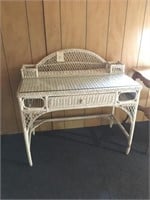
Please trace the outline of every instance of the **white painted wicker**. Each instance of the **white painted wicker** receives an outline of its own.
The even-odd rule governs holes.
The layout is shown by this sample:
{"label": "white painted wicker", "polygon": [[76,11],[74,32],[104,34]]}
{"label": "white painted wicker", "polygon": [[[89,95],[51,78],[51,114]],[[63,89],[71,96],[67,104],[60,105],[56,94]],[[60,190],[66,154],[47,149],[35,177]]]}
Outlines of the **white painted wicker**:
{"label": "white painted wicker", "polygon": [[[32,166],[32,161],[30,149],[31,139],[32,133],[35,133],[35,129],[43,123],[48,121],[69,120],[74,120],[83,118],[100,117],[100,115],[88,116],[80,116],[55,119],[39,119],[40,116],[49,112],[61,110],[97,107],[112,106],[112,113],[102,116],[109,117],[111,127],[114,121],[116,121],[122,129],[128,140],[128,146],[126,152],[128,154],[130,150],[132,141],[137,109],[141,87],[138,83],[126,75],[124,73],[124,65],[117,63],[112,65],[96,54],[90,51],[79,49],[67,49],[52,53],[35,65],[23,65],[22,70],[21,68],[22,80],[18,90],[17,97],[18,97],[21,114],[23,129],[27,153],[30,166]],[[128,133],[118,119],[114,118],[115,111],[115,107],[119,107],[129,115],[131,124],[130,132]]]}

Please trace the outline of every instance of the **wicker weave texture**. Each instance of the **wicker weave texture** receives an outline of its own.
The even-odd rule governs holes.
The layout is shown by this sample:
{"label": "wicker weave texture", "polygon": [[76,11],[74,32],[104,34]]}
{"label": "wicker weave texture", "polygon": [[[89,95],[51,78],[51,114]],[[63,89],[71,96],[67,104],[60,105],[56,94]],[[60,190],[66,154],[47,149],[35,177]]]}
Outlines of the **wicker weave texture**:
{"label": "wicker weave texture", "polygon": [[[81,75],[88,74],[107,73],[107,71],[105,67],[106,63],[106,61],[102,58],[96,54],[92,52],[87,50],[77,49],[67,49],[59,51],[58,51],[51,54],[46,57],[37,64],[35,66],[33,65],[24,65],[21,70],[22,74],[22,78],[44,77],[62,76],[71,75]],[[58,60],[59,54],[63,57],[63,61],[59,62],[61,61]]]}
{"label": "wicker weave texture", "polygon": [[[124,74],[124,65],[120,64],[121,63],[111,64],[107,63],[103,58],[90,51],[79,49],[66,49],[51,54],[46,57],[37,64],[35,65],[24,65],[21,70],[22,77],[22,81],[18,89],[17,95],[19,103],[23,128],[26,148],[29,163],[32,167],[32,161],[30,148],[31,142],[31,135],[34,134],[36,128],[43,123],[47,121],[47,119],[38,120],[40,116],[49,112],[62,110],[84,108],[112,106],[112,113],[109,114],[110,128],[115,120],[123,131],[128,141],[128,146],[126,151],[127,155],[130,151],[133,135],[137,110],[141,88],[141,85]],[[114,116],[116,107],[117,107],[123,110],[129,115],[131,126],[129,134],[121,124]],[[56,119],[48,119],[51,120],[58,120]]]}

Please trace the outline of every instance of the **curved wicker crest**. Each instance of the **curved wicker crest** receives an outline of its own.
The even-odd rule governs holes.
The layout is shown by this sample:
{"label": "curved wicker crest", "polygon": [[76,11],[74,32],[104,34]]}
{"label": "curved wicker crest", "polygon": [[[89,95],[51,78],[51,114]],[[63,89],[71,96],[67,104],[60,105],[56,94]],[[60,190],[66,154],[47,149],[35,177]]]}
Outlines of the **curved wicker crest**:
{"label": "curved wicker crest", "polygon": [[73,63],[77,62],[82,63],[96,63],[101,64],[107,62],[104,59],[95,53],[91,51],[87,50],[79,49],[64,49],[55,52],[47,56],[38,63],[37,64],[36,66],[38,67],[42,65],[54,64],[58,63],[57,58],[58,53],[63,53],[64,55],[64,62],[67,63],[65,62]]}
{"label": "curved wicker crest", "polygon": [[83,49],[63,49],[50,54],[44,58],[38,63],[35,65],[23,65],[22,70],[21,68],[22,78],[47,77],[62,76],[81,76],[88,75],[105,74],[110,72],[111,71],[111,73],[117,72],[117,71],[121,73],[123,72],[122,68],[122,64],[118,63],[113,64],[113,69],[114,70],[109,70],[112,69],[104,59],[95,53],[91,51]]}

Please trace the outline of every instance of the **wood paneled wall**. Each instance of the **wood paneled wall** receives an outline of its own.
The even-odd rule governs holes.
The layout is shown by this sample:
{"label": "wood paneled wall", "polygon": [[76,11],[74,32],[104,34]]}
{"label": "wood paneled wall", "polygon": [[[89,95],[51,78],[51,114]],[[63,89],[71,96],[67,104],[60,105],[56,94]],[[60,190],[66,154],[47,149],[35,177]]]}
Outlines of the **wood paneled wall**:
{"label": "wood paneled wall", "polygon": [[[1,82],[1,125],[2,133],[6,134],[9,133],[21,132],[21,128],[20,117],[16,95],[18,84],[20,80],[20,69],[23,63],[36,63],[45,56],[54,51],[65,48],[82,48],[94,51],[107,60],[119,60],[126,64],[128,69],[139,66],[150,66],[150,54],[145,60],[144,56],[145,48],[143,44],[146,31],[150,35],[150,0],[49,0],[27,1],[29,0],[8,1],[1,1]],[[107,123],[102,120],[81,120],[74,122],[59,122],[51,124],[46,124],[39,128],[39,130],[48,129],[56,129],[97,125]],[[64,111],[53,113],[50,116],[63,116],[99,112],[107,112],[108,110],[103,108],[103,109],[87,109],[71,111]],[[141,102],[144,105],[149,104],[149,91],[145,89],[142,93]],[[138,113],[138,120],[144,120],[144,117],[142,113]],[[123,118],[122,113],[123,112],[117,111],[118,117]]]}

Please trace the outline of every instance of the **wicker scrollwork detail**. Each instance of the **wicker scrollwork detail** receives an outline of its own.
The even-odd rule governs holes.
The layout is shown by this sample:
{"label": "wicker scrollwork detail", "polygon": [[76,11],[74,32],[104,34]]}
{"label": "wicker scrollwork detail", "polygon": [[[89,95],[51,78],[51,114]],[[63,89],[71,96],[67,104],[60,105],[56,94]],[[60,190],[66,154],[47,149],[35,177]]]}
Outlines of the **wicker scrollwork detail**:
{"label": "wicker scrollwork detail", "polygon": [[136,105],[135,104],[131,104],[129,105],[120,105],[119,107],[127,113],[130,118],[131,123],[132,122],[134,118],[136,110]]}
{"label": "wicker scrollwork detail", "polygon": [[26,130],[31,130],[33,126],[33,125],[37,118],[46,113],[44,112],[46,111],[34,111],[31,113],[32,112],[28,113],[24,113],[23,116],[24,116],[23,119],[24,117],[24,122],[26,126]]}

